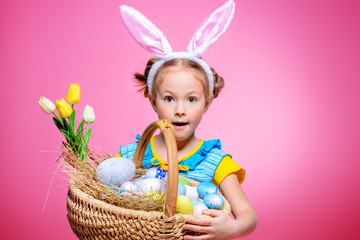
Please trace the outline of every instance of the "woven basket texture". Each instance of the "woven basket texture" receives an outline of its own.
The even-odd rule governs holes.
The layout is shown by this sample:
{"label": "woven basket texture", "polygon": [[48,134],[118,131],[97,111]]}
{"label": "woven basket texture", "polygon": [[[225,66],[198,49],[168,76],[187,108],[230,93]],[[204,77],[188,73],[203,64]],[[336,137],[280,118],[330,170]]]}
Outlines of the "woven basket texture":
{"label": "woven basket texture", "polygon": [[[191,232],[182,230],[183,225],[191,218],[204,218],[209,217],[203,215],[197,216],[186,214],[175,214],[169,218],[163,212],[157,211],[150,211],[136,210],[118,207],[97,199],[82,191],[75,186],[74,182],[70,178],[69,185],[69,190],[67,196],[67,218],[72,229],[79,239],[137,239],[142,240],[149,239],[182,239],[185,234],[198,235],[198,233]],[[227,200],[224,198],[225,205],[223,211],[230,215],[231,207]],[[196,186],[200,183],[187,178],[191,186]],[[137,168],[137,172],[143,170]]]}

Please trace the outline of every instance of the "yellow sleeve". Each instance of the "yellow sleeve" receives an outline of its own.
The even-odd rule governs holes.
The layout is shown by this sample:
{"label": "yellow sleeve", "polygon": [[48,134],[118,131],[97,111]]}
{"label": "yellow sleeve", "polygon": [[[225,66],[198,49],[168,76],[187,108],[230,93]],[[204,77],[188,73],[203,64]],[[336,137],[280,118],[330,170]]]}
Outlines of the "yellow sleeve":
{"label": "yellow sleeve", "polygon": [[223,179],[225,179],[228,175],[233,174],[237,175],[238,180],[241,185],[245,178],[246,170],[241,167],[228,155],[226,155],[221,161],[216,170],[214,174],[213,181],[212,181],[215,185],[219,186]]}
{"label": "yellow sleeve", "polygon": [[121,153],[119,152],[114,156],[117,157],[121,157]]}

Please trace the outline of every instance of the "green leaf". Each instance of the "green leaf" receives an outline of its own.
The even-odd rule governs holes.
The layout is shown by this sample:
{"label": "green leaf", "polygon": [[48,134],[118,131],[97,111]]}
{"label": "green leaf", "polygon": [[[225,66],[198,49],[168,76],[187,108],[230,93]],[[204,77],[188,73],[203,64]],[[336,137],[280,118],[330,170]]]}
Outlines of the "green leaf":
{"label": "green leaf", "polygon": [[83,128],[85,121],[86,120],[82,120],[82,121],[78,127],[77,132],[76,134],[77,138],[82,138],[83,132]]}
{"label": "green leaf", "polygon": [[66,130],[62,129],[60,129],[60,130],[68,141],[69,143],[70,137],[69,139],[69,134]]}
{"label": "green leaf", "polygon": [[61,131],[62,127],[63,128],[62,124],[57,118],[53,117],[53,121],[59,130]]}
{"label": "green leaf", "polygon": [[91,133],[91,130],[93,129],[89,129],[86,133],[84,137],[84,139],[86,143],[87,144],[88,144]]}
{"label": "green leaf", "polygon": [[65,119],[60,116],[60,118],[62,122],[63,126],[65,130],[68,130],[69,126],[67,121],[65,120],[67,119]]}
{"label": "green leaf", "polygon": [[82,146],[80,150],[80,155],[82,159],[86,159],[85,158],[87,154],[86,153],[86,147],[84,146]]}
{"label": "green leaf", "polygon": [[73,130],[74,133],[75,125],[75,109],[70,116],[69,119],[69,121],[70,129]]}
{"label": "green leaf", "polygon": [[72,135],[76,135],[74,134],[75,124],[75,110],[73,110],[73,111],[70,117],[69,116],[69,120],[70,134]]}

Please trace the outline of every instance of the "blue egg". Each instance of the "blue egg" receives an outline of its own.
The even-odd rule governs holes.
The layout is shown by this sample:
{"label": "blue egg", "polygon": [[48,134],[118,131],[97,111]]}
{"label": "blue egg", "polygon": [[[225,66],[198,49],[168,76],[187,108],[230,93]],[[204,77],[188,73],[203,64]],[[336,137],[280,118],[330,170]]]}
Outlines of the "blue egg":
{"label": "blue egg", "polygon": [[204,198],[203,203],[210,209],[216,209],[220,210],[222,209],[224,205],[224,201],[222,197],[218,194],[209,194]]}
{"label": "blue egg", "polygon": [[185,187],[182,183],[178,183],[178,195],[186,195],[186,188]]}
{"label": "blue egg", "polygon": [[208,181],[204,181],[206,182],[202,182],[198,185],[197,190],[201,199],[203,199],[209,194],[218,194],[219,192],[219,191],[218,187],[214,184]]}
{"label": "blue egg", "polygon": [[203,201],[192,201],[193,206],[200,204],[203,204]]}
{"label": "blue egg", "polygon": [[104,181],[107,185],[111,186],[112,185],[119,187],[120,187],[120,185],[126,181],[130,181],[134,176],[135,172],[135,165],[132,160],[124,158],[118,157],[115,157],[107,159],[100,163],[96,170],[96,172],[100,179]]}

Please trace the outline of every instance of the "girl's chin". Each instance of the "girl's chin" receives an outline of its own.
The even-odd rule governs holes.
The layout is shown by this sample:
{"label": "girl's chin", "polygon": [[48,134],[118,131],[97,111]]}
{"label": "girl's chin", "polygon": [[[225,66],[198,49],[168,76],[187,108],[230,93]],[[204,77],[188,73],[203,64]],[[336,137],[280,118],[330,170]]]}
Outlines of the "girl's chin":
{"label": "girl's chin", "polygon": [[194,137],[194,133],[190,134],[177,133],[176,130],[174,134],[175,136],[175,140],[178,142],[186,141],[190,140]]}

